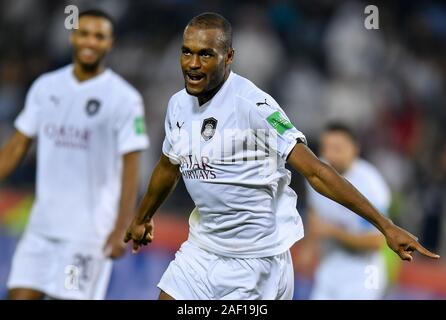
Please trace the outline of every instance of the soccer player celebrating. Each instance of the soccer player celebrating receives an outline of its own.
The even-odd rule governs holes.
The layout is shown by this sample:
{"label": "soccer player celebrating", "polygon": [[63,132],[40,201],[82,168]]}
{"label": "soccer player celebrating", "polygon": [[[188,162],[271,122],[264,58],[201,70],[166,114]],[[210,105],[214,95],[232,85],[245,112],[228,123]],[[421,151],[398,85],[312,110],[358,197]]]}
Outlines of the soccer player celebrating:
{"label": "soccer player celebrating", "polygon": [[43,75],[34,82],[27,95],[25,106],[15,122],[16,132],[0,152],[0,179],[11,173],[25,155],[33,139],[37,137],[37,178],[36,197],[28,225],[15,253],[8,282],[9,299],[39,299],[47,297],[58,299],[104,299],[111,272],[112,259],[122,256],[126,247],[122,239],[134,213],[137,190],[140,151],[148,147],[148,138],[145,132],[143,103],[141,95],[128,83],[118,75],[104,66],[104,58],[113,46],[113,21],[106,13],[96,10],[90,10],[79,14],[79,28],[72,32],[70,40],[74,49],[73,64]]}
{"label": "soccer player celebrating", "polygon": [[147,223],[175,186],[181,174],[196,207],[189,218],[190,226],[189,238],[181,247],[160,281],[160,299],[292,299],[294,286],[290,246],[303,236],[302,222],[296,209],[296,194],[289,188],[290,172],[284,167],[287,162],[306,177],[311,185],[320,193],[347,207],[370,222],[384,234],[390,247],[404,260],[412,260],[411,253],[416,250],[430,257],[439,258],[421,246],[413,235],[398,227],[385,217],[360,193],[331,167],[319,160],[307,147],[304,135],[295,128],[272,97],[258,88],[250,81],[232,72],[230,68],[234,57],[231,26],[226,19],[216,13],[204,13],[192,19],[185,28],[180,60],[185,82],[185,89],[173,95],[168,104],[165,126],[166,134],[160,159],[154,170],[146,193],[138,209],[137,215],[128,228],[125,241],[132,240],[134,252],[151,241],[152,235]]}
{"label": "soccer player celebrating", "polygon": [[[385,237],[367,221],[335,202],[321,195],[308,186],[308,222],[303,246],[300,251],[302,255],[317,253],[321,250],[321,258],[315,276],[311,299],[323,300],[344,299],[379,299],[383,297],[386,284],[386,271],[383,257],[380,253],[380,249],[385,243]],[[383,178],[376,168],[364,159],[359,158],[359,146],[354,132],[348,127],[341,123],[330,123],[326,128],[321,137],[320,149],[322,158],[332,166],[340,173],[370,201],[381,213],[386,214],[390,204],[391,197],[389,189]]]}

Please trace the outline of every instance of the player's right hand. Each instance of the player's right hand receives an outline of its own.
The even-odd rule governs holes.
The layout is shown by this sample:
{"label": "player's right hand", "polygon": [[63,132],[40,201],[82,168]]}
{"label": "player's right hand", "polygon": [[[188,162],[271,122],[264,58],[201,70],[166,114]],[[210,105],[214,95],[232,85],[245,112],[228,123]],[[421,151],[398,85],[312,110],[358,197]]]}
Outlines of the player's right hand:
{"label": "player's right hand", "polygon": [[391,223],[390,227],[386,228],[384,234],[385,234],[388,246],[396,253],[397,253],[402,260],[413,261],[412,252],[417,251],[421,254],[427,257],[439,260],[440,256],[431,252],[425,248],[418,242],[418,238],[413,235],[407,231]]}
{"label": "player's right hand", "polygon": [[131,240],[133,241],[132,250],[133,253],[137,253],[142,246],[147,245],[153,240],[153,232],[154,226],[152,218],[149,222],[141,223],[137,223],[135,219],[134,219],[128,228],[125,235],[124,242],[127,243]]}

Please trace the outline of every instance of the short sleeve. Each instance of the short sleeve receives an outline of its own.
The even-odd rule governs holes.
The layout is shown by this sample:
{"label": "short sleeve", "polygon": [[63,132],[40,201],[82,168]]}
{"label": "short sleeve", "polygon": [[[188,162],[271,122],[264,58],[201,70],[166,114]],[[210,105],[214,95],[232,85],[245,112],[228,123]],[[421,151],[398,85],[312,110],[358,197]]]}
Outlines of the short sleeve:
{"label": "short sleeve", "polygon": [[117,114],[116,124],[118,152],[124,154],[135,151],[143,150],[149,147],[149,138],[146,131],[144,112],[144,107],[142,98],[140,96],[124,101]]}
{"label": "short sleeve", "polygon": [[38,132],[39,124],[38,112],[42,97],[42,78],[38,78],[31,86],[27,94],[24,107],[17,117],[14,124],[16,129],[25,135],[31,138],[36,136]]}
{"label": "short sleeve", "polygon": [[166,114],[164,126],[165,128],[165,137],[163,142],[162,149],[163,154],[169,158],[174,164],[180,164],[179,158],[174,148],[174,142],[175,136],[174,138],[172,133],[173,129],[173,126],[175,114],[175,109],[176,105],[173,96],[169,101]]}
{"label": "short sleeve", "polygon": [[303,133],[297,130],[283,111],[274,101],[269,101],[268,104],[252,105],[250,109],[249,120],[251,129],[258,130],[264,130],[268,134],[264,137],[268,137],[268,144],[282,159],[286,161],[287,157],[298,141],[307,144],[307,140]]}

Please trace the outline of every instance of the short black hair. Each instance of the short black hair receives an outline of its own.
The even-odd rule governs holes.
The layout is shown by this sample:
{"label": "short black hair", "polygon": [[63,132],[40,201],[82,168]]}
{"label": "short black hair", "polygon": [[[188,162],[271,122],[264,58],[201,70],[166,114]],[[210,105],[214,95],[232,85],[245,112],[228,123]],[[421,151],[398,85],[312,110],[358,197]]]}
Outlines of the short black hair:
{"label": "short black hair", "polygon": [[95,17],[103,18],[107,20],[111,23],[113,31],[115,28],[115,21],[113,17],[109,14],[102,10],[98,9],[87,9],[89,10],[85,10],[79,13],[79,19],[84,16],[88,16]]}
{"label": "short black hair", "polygon": [[219,29],[223,31],[223,36],[221,40],[224,46],[224,49],[227,50],[232,47],[232,26],[230,22],[220,14],[212,12],[206,12],[194,17],[190,20],[186,27],[196,27],[206,29]]}
{"label": "short black hair", "polygon": [[346,135],[356,144],[358,144],[358,138],[354,130],[349,126],[342,122],[337,121],[333,121],[326,124],[324,130],[325,133],[336,132],[340,132]]}

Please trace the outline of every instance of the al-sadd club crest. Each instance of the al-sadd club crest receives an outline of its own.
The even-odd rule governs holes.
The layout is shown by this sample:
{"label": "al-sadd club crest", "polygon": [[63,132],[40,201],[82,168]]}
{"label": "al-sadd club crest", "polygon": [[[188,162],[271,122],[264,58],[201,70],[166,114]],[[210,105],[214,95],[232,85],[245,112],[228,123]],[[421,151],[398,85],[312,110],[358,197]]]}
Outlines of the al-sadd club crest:
{"label": "al-sadd club crest", "polygon": [[99,111],[101,104],[101,103],[99,100],[95,99],[90,99],[87,101],[86,108],[86,112],[89,116],[93,116],[94,115]]}
{"label": "al-sadd club crest", "polygon": [[211,118],[207,118],[203,120],[203,122],[201,130],[201,134],[205,141],[206,141],[210,140],[213,136],[215,132],[217,125],[218,120],[212,117]]}

